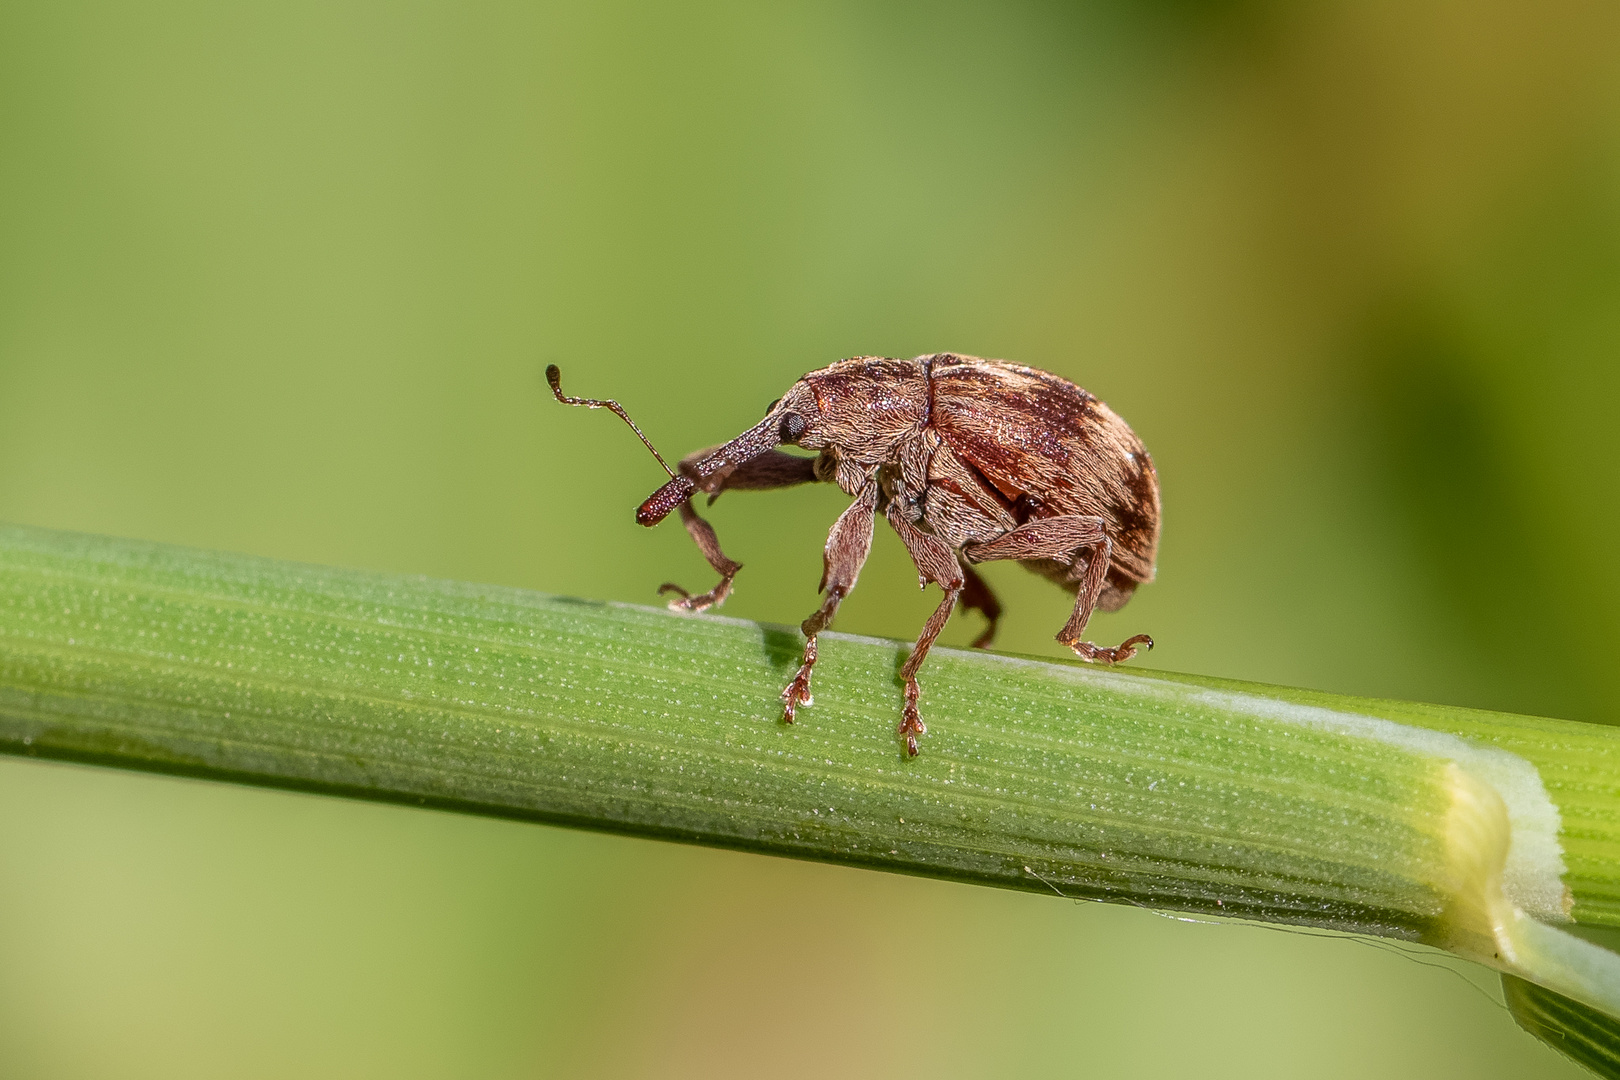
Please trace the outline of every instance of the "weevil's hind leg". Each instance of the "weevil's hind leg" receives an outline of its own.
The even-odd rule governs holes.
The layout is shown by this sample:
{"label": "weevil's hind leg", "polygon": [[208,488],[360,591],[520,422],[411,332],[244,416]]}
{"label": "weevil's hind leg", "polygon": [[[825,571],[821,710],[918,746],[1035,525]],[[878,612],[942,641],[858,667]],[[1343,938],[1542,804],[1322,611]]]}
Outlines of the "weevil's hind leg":
{"label": "weevil's hind leg", "polygon": [[897,504],[890,504],[889,521],[904,544],[918,569],[920,584],[938,583],[945,593],[944,599],[927,621],[900,673],[905,683],[903,716],[897,732],[905,742],[908,755],[914,756],[919,752],[917,737],[927,732],[919,711],[920,687],[916,677],[934,642],[948,621],[958,600],[964,593],[966,579],[965,568],[951,548],[933,535],[918,530],[900,515]]}
{"label": "weevil's hind leg", "polygon": [[978,610],[987,620],[987,626],[971,644],[971,648],[985,648],[994,640],[1002,610],[1000,604],[984,579],[963,559],[958,559],[964,578],[964,586],[959,602],[964,611]]}
{"label": "weevil's hind leg", "polygon": [[812,670],[817,658],[817,637],[831,622],[841,602],[853,588],[870,550],[878,495],[878,486],[874,479],[832,525],[824,551],[824,572],[820,588],[827,594],[820,608],[801,624],[807,639],[800,668],[781,696],[784,705],[783,720],[792,723],[798,707],[812,705],[810,686]]}
{"label": "weevil's hind leg", "polygon": [[[678,598],[669,603],[672,610],[699,611],[722,604],[731,591],[733,581],[741,565],[728,558],[721,549],[712,526],[696,512],[689,499],[679,507],[682,523],[712,568],[721,575],[721,581],[707,593],[694,596],[673,582],[660,586],[659,594],[676,593]],[[803,458],[776,451],[770,451],[742,463],[729,473],[702,488],[710,493],[710,504],[725,489],[764,490],[814,481],[814,458]],[[688,456],[678,466],[683,474],[711,451],[705,450]]]}
{"label": "weevil's hind leg", "polygon": [[695,596],[675,584],[665,582],[658,590],[660,595],[673,592],[679,595],[668,604],[672,610],[700,611],[719,606],[729,596],[734,578],[742,566],[726,556],[720,547],[712,526],[695,511],[688,500],[680,505],[679,510],[682,522],[708,563],[722,578],[712,590]]}
{"label": "weevil's hind leg", "polygon": [[1110,562],[1112,545],[1100,518],[1075,515],[1033,520],[992,541],[963,548],[967,558],[975,562],[1003,559],[1026,560],[1055,560],[1076,566],[1082,555],[1086,556],[1083,570],[1077,582],[1076,603],[1070,619],[1055,637],[1058,641],[1074,650],[1083,660],[1111,663],[1123,662],[1134,656],[1138,645],[1154,646],[1148,635],[1135,635],[1114,648],[1106,648],[1083,641],[1081,637],[1100,596]]}
{"label": "weevil's hind leg", "polygon": [[1151,636],[1146,634],[1137,634],[1127,639],[1118,646],[1107,648],[1083,641],[1065,642],[1081,659],[1111,664],[1124,662],[1134,657],[1138,650],[1137,646],[1145,646],[1149,651],[1155,646]]}
{"label": "weevil's hind leg", "polygon": [[1127,661],[1136,655],[1138,645],[1144,645],[1150,650],[1153,646],[1152,638],[1145,634],[1134,635],[1115,647],[1103,647],[1082,640],[1081,636],[1100,595],[1111,556],[1111,542],[1105,537],[1100,543],[1093,547],[1077,590],[1075,608],[1069,620],[1056,636],[1059,642],[1068,646],[1081,658],[1088,661],[1112,664]]}

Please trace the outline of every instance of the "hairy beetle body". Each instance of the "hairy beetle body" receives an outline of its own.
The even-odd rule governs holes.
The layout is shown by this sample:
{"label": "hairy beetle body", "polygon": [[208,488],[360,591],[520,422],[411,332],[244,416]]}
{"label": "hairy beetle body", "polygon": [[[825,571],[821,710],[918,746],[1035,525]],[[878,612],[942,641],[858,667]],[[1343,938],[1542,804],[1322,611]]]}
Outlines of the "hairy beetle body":
{"label": "hairy beetle body", "polygon": [[[900,733],[912,755],[923,727],[916,673],[957,603],[984,614],[989,623],[974,645],[989,644],[1001,609],[972,564],[1011,559],[1076,593],[1075,611],[1056,637],[1086,660],[1122,661],[1153,641],[1141,634],[1111,649],[1080,640],[1093,609],[1118,610],[1154,572],[1160,517],[1157,477],[1150,456],[1127,424],[1100,401],[1068,380],[1022,365],[945,353],[910,360],[858,356],[806,375],[769,409],[763,421],[728,443],[689,455],[638,511],[637,521],[650,527],[674,509],[722,581],[707,593],[695,596],[669,584],[675,608],[699,611],[723,603],[741,566],[723,554],[713,530],[690,504],[693,494],[782,487],[813,481],[834,482],[854,500],[832,527],[824,553],[823,604],[802,626],[807,639],[801,668],[783,693],[784,719],[791,722],[799,706],[808,705],[817,638],[856,583],[880,512],[900,537],[918,568],[921,584],[938,583],[945,594],[904,666],[905,698]],[[547,373],[559,401],[612,408],[630,422],[616,403],[563,398],[554,366]],[[813,458],[788,454],[776,448],[784,443],[817,453]]]}

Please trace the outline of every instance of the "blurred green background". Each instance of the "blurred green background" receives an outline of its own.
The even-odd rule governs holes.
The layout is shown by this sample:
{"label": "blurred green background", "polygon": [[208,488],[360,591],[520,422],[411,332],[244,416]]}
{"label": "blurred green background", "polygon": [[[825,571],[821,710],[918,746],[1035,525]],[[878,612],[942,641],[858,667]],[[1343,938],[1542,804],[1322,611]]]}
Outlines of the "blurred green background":
{"label": "blurred green background", "polygon": [[[549,402],[540,367],[561,362],[573,393],[618,396],[669,456],[737,434],[800,374],[843,356],[953,350],[1014,359],[1073,377],[1128,417],[1159,462],[1167,519],[1158,580],[1095,634],[1154,633],[1148,666],[1608,722],[1620,718],[1620,433],[1620,11],[1603,1],[827,3],[69,3],[0,5],[0,520],[648,603],[664,579],[707,588],[711,576],[679,528],[636,529],[630,514],[662,474],[616,421]],[[510,823],[40,763],[0,760],[0,1072],[9,1077],[1062,1076],[1507,1077],[1580,1075],[1512,1025],[1483,971],[1429,967],[1384,949],[1247,927],[1186,925],[1136,911]],[[729,552],[748,564],[726,613],[793,624],[814,608],[820,544],[843,499],[814,490],[727,497],[712,515]],[[884,531],[839,628],[910,639],[931,607],[895,539]],[[1000,647],[1051,656],[1068,598],[1013,566],[989,568],[1008,610]],[[961,645],[978,630],[972,616],[946,630]]]}

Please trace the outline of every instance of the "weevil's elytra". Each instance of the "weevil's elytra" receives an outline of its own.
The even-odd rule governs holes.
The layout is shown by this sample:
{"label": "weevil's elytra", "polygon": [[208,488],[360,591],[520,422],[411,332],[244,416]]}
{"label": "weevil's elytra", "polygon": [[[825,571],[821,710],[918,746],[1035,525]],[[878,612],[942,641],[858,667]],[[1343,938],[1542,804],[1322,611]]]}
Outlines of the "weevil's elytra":
{"label": "weevil's elytra", "polygon": [[[565,397],[555,364],[546,375],[559,402],[615,410],[653,452],[671,479],[637,509],[637,523],[652,527],[674,510],[721,581],[698,596],[667,583],[672,608],[698,612],[724,602],[741,567],[722,552],[714,530],[692,507],[692,495],[706,493],[711,504],[724,490],[760,490],[813,482],[834,482],[854,500],[832,526],[825,549],[821,607],[801,624],[806,640],[801,667],[782,695],[785,722],[808,704],[818,637],[853,588],[869,551],[876,515],[882,514],[906,546],[924,584],[937,583],[946,595],[926,623],[901,673],[906,685],[899,733],[913,756],[926,729],[920,717],[917,673],[956,605],[979,611],[988,622],[974,646],[991,642],[1002,609],[973,564],[1010,558],[1076,594],[1073,614],[1055,637],[1086,661],[1122,662],[1153,641],[1139,634],[1110,649],[1081,640],[1093,610],[1116,611],[1153,575],[1160,524],[1159,488],[1151,457],[1125,421],[1085,390],[1048,372],[1005,362],[945,353],[906,360],[857,356],[804,376],[751,428],[728,443],[690,454],[672,471],[616,402]],[[776,448],[785,443],[816,452],[816,457],[793,456]]]}

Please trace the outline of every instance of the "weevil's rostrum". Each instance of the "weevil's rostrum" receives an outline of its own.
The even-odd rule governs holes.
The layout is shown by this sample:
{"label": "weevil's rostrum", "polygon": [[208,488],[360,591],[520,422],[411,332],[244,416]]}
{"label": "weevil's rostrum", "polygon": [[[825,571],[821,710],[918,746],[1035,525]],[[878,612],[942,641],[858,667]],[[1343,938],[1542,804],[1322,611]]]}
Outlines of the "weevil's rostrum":
{"label": "weevil's rostrum", "polygon": [[[694,595],[669,584],[674,609],[698,611],[723,603],[741,566],[723,554],[713,529],[691,506],[695,493],[775,488],[816,481],[835,483],[854,500],[833,525],[825,547],[821,606],[801,626],[807,638],[801,667],[782,695],[786,722],[808,704],[818,637],[853,588],[869,551],[876,515],[883,514],[914,560],[921,584],[936,583],[945,592],[901,672],[905,685],[900,734],[912,755],[925,728],[920,716],[917,672],[956,605],[983,613],[988,625],[973,645],[988,645],[1002,609],[972,564],[1010,558],[1076,594],[1075,608],[1056,638],[1086,660],[1114,663],[1128,659],[1152,639],[1139,634],[1110,649],[1081,640],[1093,610],[1114,611],[1126,603],[1138,585],[1153,578],[1160,517],[1157,480],[1151,457],[1125,422],[1094,396],[1062,378],[1025,366],[946,353],[906,360],[858,356],[804,376],[749,430],[726,444],[690,454],[637,512],[637,522],[650,527],[678,508],[685,527],[722,580],[707,593]],[[555,365],[546,372],[556,397],[565,403],[611,408],[629,422],[617,403],[563,397]],[[784,443],[818,453],[813,458],[785,453]]]}

